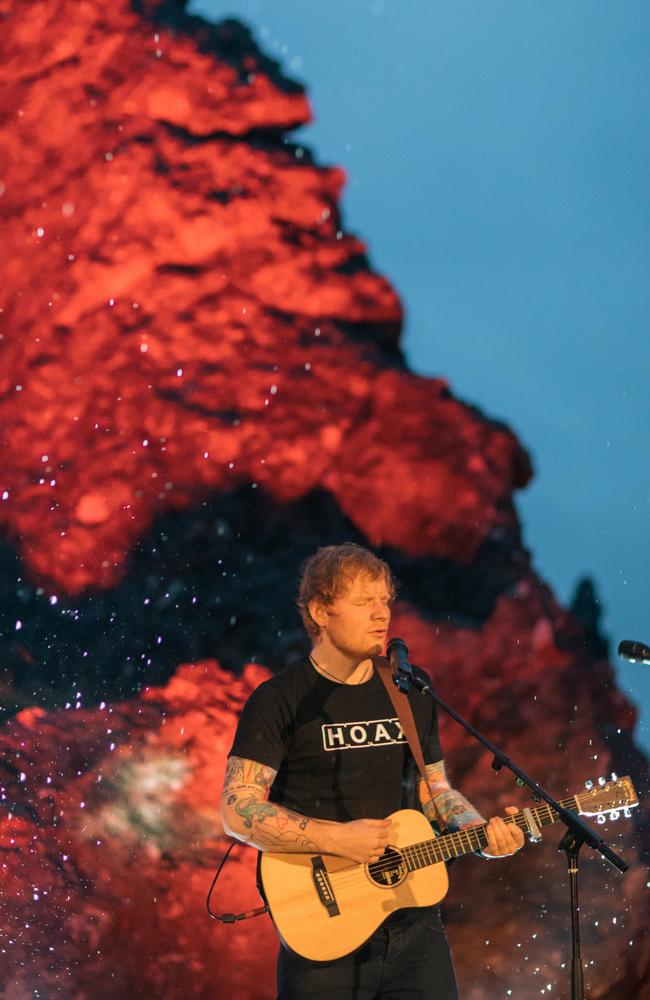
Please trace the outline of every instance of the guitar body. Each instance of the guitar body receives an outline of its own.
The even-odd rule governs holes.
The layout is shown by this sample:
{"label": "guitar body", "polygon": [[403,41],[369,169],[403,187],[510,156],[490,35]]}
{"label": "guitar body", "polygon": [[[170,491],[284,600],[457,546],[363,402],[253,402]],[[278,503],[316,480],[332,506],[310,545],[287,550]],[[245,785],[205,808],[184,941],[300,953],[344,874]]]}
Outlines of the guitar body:
{"label": "guitar body", "polygon": [[288,948],[308,959],[323,961],[338,958],[355,950],[362,945],[391,913],[401,908],[430,906],[443,899],[449,887],[446,865],[442,862],[408,872],[399,855],[399,849],[432,839],[431,826],[423,814],[414,810],[400,810],[390,816],[389,855],[373,865],[361,865],[333,855],[262,853],[260,863],[261,887],[279,936]]}

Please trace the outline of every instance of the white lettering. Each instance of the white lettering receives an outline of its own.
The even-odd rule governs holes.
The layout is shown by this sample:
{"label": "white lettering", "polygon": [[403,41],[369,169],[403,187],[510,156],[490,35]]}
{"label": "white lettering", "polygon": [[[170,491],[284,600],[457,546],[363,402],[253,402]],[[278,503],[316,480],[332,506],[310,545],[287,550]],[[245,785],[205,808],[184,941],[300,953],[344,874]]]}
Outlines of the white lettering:
{"label": "white lettering", "polygon": [[386,718],[382,719],[358,721],[338,724],[334,723],[322,725],[323,737],[323,748],[327,751],[334,751],[359,748],[369,748],[375,746],[384,746],[406,742],[402,728],[397,718]]}
{"label": "white lettering", "polygon": [[350,727],[349,734],[353,743],[358,744],[366,743],[368,739],[367,731],[365,727],[357,724]]}
{"label": "white lettering", "polygon": [[326,729],[327,742],[328,742],[330,748],[334,748],[337,742],[339,746],[343,746],[345,742],[343,727],[339,726],[335,727],[329,725]]}

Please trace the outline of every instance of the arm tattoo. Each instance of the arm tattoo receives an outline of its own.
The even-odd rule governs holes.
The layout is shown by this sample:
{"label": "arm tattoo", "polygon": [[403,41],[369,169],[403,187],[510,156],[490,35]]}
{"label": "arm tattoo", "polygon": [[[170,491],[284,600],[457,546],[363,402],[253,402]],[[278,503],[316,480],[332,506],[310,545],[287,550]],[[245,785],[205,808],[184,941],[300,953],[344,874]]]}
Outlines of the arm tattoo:
{"label": "arm tattoo", "polygon": [[236,834],[239,838],[259,849],[292,852],[311,852],[319,849],[308,835],[311,820],[278,804],[267,801],[267,795],[277,773],[273,768],[245,759],[232,757],[228,759],[223,791],[223,803],[228,807],[234,807],[234,812],[243,822],[244,832]]}
{"label": "arm tattoo", "polygon": [[446,774],[443,760],[425,767],[428,778],[428,788],[420,781],[420,798],[423,811],[430,822],[435,823],[442,829],[457,830],[470,824],[479,822],[484,823],[484,819],[461,793],[450,787]]}
{"label": "arm tattoo", "polygon": [[224,790],[255,785],[260,787],[267,791],[273,782],[277,772],[272,768],[253,761],[235,757],[228,757],[224,783]]}
{"label": "arm tattoo", "polygon": [[261,822],[268,817],[276,816],[278,810],[273,805],[252,796],[238,803],[236,807],[236,813],[244,819],[244,826],[249,830],[253,828],[255,822]]}
{"label": "arm tattoo", "polygon": [[224,788],[232,784],[239,782],[243,777],[243,762],[240,758],[234,757],[228,757],[226,764],[226,768],[224,784]]}

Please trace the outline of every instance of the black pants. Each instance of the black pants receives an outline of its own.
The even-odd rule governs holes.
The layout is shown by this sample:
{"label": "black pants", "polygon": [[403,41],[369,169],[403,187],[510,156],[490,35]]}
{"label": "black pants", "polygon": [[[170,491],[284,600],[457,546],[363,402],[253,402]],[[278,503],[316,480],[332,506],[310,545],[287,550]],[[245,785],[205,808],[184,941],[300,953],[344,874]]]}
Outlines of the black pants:
{"label": "black pants", "polygon": [[449,947],[437,907],[397,911],[385,922],[360,949],[342,958],[325,962],[307,960],[281,947],[278,962],[278,1000],[459,1000]]}

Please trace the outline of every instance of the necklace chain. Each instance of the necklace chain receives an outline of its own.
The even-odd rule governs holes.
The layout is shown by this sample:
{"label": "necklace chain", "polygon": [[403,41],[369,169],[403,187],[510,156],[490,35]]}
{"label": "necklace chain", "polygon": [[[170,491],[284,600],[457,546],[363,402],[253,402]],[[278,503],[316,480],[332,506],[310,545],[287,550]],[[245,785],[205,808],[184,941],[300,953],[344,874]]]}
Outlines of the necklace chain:
{"label": "necklace chain", "polygon": [[[349,682],[346,681],[342,681],[341,678],[331,673],[318,663],[310,653],[309,656],[310,662],[318,672],[339,683],[345,684]],[[368,674],[372,666],[372,660],[366,668],[362,676],[357,683],[362,683]]]}

